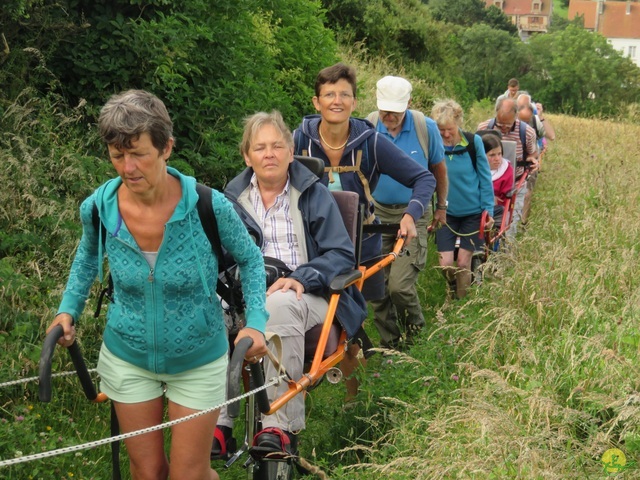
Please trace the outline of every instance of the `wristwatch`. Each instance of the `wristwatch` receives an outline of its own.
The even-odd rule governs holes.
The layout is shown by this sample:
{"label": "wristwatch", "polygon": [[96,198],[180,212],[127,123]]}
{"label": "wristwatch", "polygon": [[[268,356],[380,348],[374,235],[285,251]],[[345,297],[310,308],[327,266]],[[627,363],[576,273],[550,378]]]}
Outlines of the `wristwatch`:
{"label": "wristwatch", "polygon": [[442,205],[438,203],[436,205],[436,209],[441,210],[447,210],[448,204],[448,200],[447,202],[446,200],[444,205]]}

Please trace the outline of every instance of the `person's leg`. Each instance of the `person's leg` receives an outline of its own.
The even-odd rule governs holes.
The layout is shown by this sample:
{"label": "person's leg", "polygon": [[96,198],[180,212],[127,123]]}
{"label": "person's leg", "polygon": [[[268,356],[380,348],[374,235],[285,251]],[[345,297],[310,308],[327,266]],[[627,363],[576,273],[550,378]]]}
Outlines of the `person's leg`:
{"label": "person's leg", "polygon": [[344,357],[340,364],[340,368],[345,379],[346,393],[345,401],[349,401],[355,398],[359,390],[359,380],[354,374],[355,370],[359,367],[363,368],[366,367],[366,359],[360,346],[360,345],[354,343],[349,345]]}
{"label": "person's leg", "polygon": [[447,282],[447,287],[449,298],[455,298],[456,282],[454,260],[454,251],[457,238],[456,233],[459,227],[459,222],[457,218],[447,214],[447,226],[440,227],[436,232],[436,241],[439,257],[439,264],[441,271]]}
{"label": "person's leg", "polygon": [[514,204],[513,214],[511,223],[509,228],[506,233],[506,238],[510,241],[514,240],[517,233],[518,224],[521,220],[522,216],[522,212],[524,205],[524,199],[527,192],[526,182],[516,193]]}
{"label": "person's leg", "polygon": [[[385,285],[384,295],[381,299],[370,301],[374,314],[374,323],[380,335],[380,343],[382,347],[391,348],[397,346],[401,338],[401,333],[398,324],[398,320],[397,307],[392,300],[388,286],[389,284],[389,276],[394,264],[384,269]],[[395,209],[379,204],[376,201],[375,206],[376,215],[382,223],[387,223],[392,224],[399,223],[403,215],[404,209]],[[382,255],[392,251],[395,242],[395,235],[385,234],[382,237]]]}
{"label": "person's leg", "polygon": [[456,295],[458,299],[464,298],[467,294],[468,288],[470,287],[472,278],[471,266],[471,262],[473,251],[461,248],[459,248],[457,260],[457,270],[455,274],[456,282]]}
{"label": "person's leg", "polygon": [[[385,285],[384,297],[379,300],[370,301],[374,315],[374,323],[379,333],[381,346],[388,348],[392,348],[396,346],[400,340],[401,334],[398,324],[398,318],[396,306],[393,303],[388,287],[389,277],[393,263],[384,269]],[[392,235],[382,235],[382,251],[387,252],[391,251],[395,242],[395,237]]]}
{"label": "person's leg", "polygon": [[[113,355],[104,344],[102,344],[99,357],[97,369],[100,376],[100,390],[110,398],[114,405],[121,433],[127,433],[162,423],[164,408],[163,389],[161,381],[153,373],[135,366]],[[168,477],[169,468],[164,449],[163,431],[157,431],[129,438],[124,441],[129,455],[131,478],[135,480],[163,480]]]}
{"label": "person's leg", "polygon": [[[163,480],[168,478],[169,472],[169,465],[165,454],[163,432],[160,430],[125,439],[124,442],[129,456],[131,476],[132,480]],[[116,412],[121,433],[127,433],[163,423],[164,401],[163,396],[149,401],[134,403],[113,402]]]}
{"label": "person's leg", "polygon": [[[267,325],[267,331],[277,334],[282,342],[282,364],[293,379],[298,380],[303,375],[304,347],[305,332],[313,327],[323,322],[328,308],[328,303],[324,298],[309,294],[303,294],[302,299],[298,300],[294,291],[283,292],[277,291],[267,297],[266,307],[270,315]],[[265,416],[263,420],[263,427],[276,427],[289,432],[296,432],[305,428],[305,420],[304,395],[298,394],[273,415]],[[279,385],[267,390],[268,396],[271,402],[289,389],[286,382],[282,381]],[[273,365],[270,361],[265,361],[265,379],[270,379],[278,375]]]}
{"label": "person's leg", "polygon": [[[219,480],[218,474],[210,466],[210,443],[215,425],[220,411],[216,410],[185,422],[177,424],[171,427],[170,480]],[[185,407],[169,400],[168,405],[168,412],[170,420],[181,418],[199,411]]]}
{"label": "person's leg", "polygon": [[427,242],[427,221],[423,217],[417,224],[418,237],[413,240],[407,248],[407,254],[396,259],[391,265],[388,286],[390,297],[398,312],[400,327],[401,331],[405,329],[407,340],[425,325],[425,321],[416,286],[420,273],[426,264]]}
{"label": "person's leg", "polygon": [[521,219],[521,223],[524,227],[528,221],[528,217],[531,209],[532,194],[536,182],[537,176],[537,172],[535,172],[527,178],[527,190],[523,200],[523,203]]}
{"label": "person's leg", "polygon": [[480,238],[479,231],[481,220],[481,214],[462,217],[459,227],[459,231],[461,234],[460,248],[458,249],[456,279],[456,295],[459,300],[467,295],[467,291],[471,284],[472,278],[471,265],[474,252],[482,251],[484,247],[484,240]]}

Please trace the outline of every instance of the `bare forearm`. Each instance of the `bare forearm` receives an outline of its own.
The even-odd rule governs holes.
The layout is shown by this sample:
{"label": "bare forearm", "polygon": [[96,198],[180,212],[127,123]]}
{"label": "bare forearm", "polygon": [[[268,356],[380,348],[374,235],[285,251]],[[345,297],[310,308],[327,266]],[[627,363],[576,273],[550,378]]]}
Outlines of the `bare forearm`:
{"label": "bare forearm", "polygon": [[436,180],[436,189],[437,199],[438,203],[444,205],[447,199],[448,191],[448,179],[447,174],[446,163],[443,161],[439,163],[434,165],[430,165],[429,168]]}

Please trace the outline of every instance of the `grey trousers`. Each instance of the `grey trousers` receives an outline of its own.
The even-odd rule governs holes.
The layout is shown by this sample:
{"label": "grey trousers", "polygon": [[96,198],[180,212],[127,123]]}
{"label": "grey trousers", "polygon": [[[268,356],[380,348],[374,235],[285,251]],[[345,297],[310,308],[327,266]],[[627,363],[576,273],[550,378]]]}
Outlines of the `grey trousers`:
{"label": "grey trousers", "polygon": [[[302,299],[298,300],[294,291],[283,292],[277,291],[267,297],[266,308],[270,315],[267,325],[267,331],[275,333],[282,339],[282,363],[291,377],[295,380],[300,379],[303,373],[304,353],[304,340],[305,332],[324,321],[328,308],[328,303],[324,298],[310,294],[303,294]],[[305,428],[305,395],[301,393],[292,399],[282,408],[272,415],[263,417],[263,428],[276,427],[291,432],[296,432]],[[287,383],[283,380],[280,384],[270,388],[266,391],[271,402],[289,389]],[[277,371],[266,357],[264,361],[265,371],[265,381],[269,381],[277,375]],[[226,408],[222,407],[218,424],[233,427],[233,420],[227,414]]]}
{"label": "grey trousers", "polygon": [[[418,237],[412,240],[407,249],[409,254],[397,258],[391,265],[385,268],[385,294],[383,299],[371,302],[374,313],[374,322],[380,334],[382,346],[391,346],[401,338],[403,332],[412,327],[421,327],[426,325],[416,287],[419,275],[426,263],[427,249],[427,227],[429,223],[430,212],[428,212],[416,222]],[[376,214],[382,223],[399,223],[407,206],[392,207],[375,203]],[[396,240],[394,235],[384,234],[382,251],[384,255],[391,251]]]}
{"label": "grey trousers", "polygon": [[521,220],[525,197],[528,187],[527,182],[525,182],[521,189],[517,192],[514,203],[513,215],[510,226],[506,232],[506,238],[510,240],[514,240],[517,233],[518,224]]}

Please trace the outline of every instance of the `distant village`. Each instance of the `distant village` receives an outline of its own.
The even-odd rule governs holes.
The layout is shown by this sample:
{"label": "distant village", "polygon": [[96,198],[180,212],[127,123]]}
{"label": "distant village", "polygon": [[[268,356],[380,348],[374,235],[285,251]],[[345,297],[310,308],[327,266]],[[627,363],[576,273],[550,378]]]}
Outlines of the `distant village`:
{"label": "distant village", "polygon": [[[611,45],[640,66],[640,3],[636,0],[570,0],[568,12],[568,20],[573,20],[577,17],[582,17],[585,29],[599,33],[605,37]],[[484,0],[487,6],[495,6],[501,9],[518,28],[521,39],[525,42],[533,33],[547,33],[552,20],[551,15],[553,8],[553,1],[533,0]]]}

